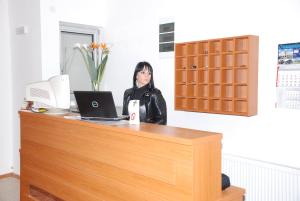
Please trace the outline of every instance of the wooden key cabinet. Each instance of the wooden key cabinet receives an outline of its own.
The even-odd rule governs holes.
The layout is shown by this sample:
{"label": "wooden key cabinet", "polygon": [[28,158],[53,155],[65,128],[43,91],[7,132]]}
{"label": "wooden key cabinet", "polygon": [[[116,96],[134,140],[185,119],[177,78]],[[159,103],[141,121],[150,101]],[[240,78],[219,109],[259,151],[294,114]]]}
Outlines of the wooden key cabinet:
{"label": "wooden key cabinet", "polygon": [[224,114],[234,115],[251,116],[257,114],[258,58],[259,37],[252,35],[241,36],[189,42],[177,43],[175,47],[175,110]]}

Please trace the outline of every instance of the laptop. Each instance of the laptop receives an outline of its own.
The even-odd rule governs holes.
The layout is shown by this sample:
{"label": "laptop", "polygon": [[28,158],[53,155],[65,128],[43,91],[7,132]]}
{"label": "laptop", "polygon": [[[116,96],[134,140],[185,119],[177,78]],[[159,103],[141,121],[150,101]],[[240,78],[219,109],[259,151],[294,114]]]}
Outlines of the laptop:
{"label": "laptop", "polygon": [[120,120],[125,119],[128,117],[126,116],[118,116],[111,91],[74,91],[75,98],[77,103],[78,109],[81,116],[81,119],[90,120],[97,120],[116,121]]}

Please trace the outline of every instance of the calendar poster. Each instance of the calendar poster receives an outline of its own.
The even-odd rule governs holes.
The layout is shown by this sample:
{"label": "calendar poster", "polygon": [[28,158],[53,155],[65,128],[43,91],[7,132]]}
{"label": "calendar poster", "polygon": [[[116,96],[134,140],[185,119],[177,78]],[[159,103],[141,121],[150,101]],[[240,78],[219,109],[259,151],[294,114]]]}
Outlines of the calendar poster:
{"label": "calendar poster", "polygon": [[281,108],[300,109],[300,43],[291,43],[287,44],[278,44],[278,58],[277,77],[276,84],[277,98],[276,107]]}

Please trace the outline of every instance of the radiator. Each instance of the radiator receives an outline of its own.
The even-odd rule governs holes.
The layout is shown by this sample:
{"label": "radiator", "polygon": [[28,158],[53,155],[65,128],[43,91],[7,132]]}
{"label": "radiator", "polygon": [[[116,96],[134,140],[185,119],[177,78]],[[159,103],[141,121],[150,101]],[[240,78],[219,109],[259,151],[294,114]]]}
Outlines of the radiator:
{"label": "radiator", "polygon": [[300,201],[300,169],[288,167],[266,162],[253,160],[231,155],[223,154],[222,157],[222,172],[226,174],[230,177],[231,183],[232,185],[241,187],[246,189],[245,201]]}

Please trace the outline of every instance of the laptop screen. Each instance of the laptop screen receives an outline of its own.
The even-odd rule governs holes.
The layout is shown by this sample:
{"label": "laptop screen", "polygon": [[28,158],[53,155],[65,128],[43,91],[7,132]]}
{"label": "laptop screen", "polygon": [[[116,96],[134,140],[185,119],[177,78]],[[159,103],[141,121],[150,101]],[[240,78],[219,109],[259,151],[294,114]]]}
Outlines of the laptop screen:
{"label": "laptop screen", "polygon": [[113,118],[117,118],[117,114],[113,98],[112,93],[111,91],[74,91],[75,98],[77,103],[78,109],[80,113],[81,117],[94,117]]}

